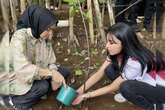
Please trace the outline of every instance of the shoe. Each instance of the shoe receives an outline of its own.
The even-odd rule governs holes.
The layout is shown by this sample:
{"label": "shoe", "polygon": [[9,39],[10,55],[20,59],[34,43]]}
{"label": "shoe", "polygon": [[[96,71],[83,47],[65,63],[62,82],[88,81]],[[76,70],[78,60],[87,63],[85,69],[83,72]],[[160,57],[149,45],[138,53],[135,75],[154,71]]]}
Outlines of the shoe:
{"label": "shoe", "polygon": [[156,110],[163,110],[163,104],[159,103],[160,104],[156,104]]}
{"label": "shoe", "polygon": [[145,24],[143,25],[145,29],[149,32],[153,32],[153,28],[148,24]]}
{"label": "shoe", "polygon": [[0,105],[3,105],[1,106],[6,107],[4,108],[8,110],[9,108],[9,103],[7,102],[8,101],[3,98],[5,97],[0,96]]}
{"label": "shoe", "polygon": [[165,102],[163,105],[163,110],[165,110]]}
{"label": "shoe", "polygon": [[[14,109],[15,110],[23,110],[18,108],[13,104],[12,99],[13,98],[9,97],[9,103]],[[27,110],[32,110],[32,108],[28,108]]]}
{"label": "shoe", "polygon": [[115,95],[114,98],[114,99],[116,102],[123,103],[127,101],[122,95],[123,94],[119,93]]}
{"label": "shoe", "polygon": [[46,100],[47,99],[47,95],[45,95],[41,97],[41,100]]}
{"label": "shoe", "polygon": [[130,27],[136,32],[140,32],[141,31],[139,27],[138,28],[137,24],[134,24]]}

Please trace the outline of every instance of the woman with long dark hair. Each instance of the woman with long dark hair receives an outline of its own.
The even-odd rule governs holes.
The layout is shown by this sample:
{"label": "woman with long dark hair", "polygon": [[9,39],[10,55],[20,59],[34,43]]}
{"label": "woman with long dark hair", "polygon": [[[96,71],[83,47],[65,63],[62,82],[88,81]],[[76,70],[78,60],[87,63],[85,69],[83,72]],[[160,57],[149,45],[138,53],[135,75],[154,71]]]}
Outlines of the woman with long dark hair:
{"label": "woman with long dark hair", "polygon": [[154,54],[140,43],[134,31],[126,24],[122,23],[118,23],[114,25],[108,30],[107,38],[107,42],[106,46],[108,55],[107,54],[107,58],[101,67],[98,72],[97,72],[86,81],[85,91],[91,87],[98,81],[103,77],[104,73],[109,79],[113,81],[111,84],[97,90],[95,90],[91,92],[84,93],[83,89],[85,85],[83,85],[77,90],[79,94],[72,104],[75,105],[80,103],[85,99],[91,98],[109,93],[111,93],[119,89],[122,95],[123,96],[129,101],[145,109],[146,110],[154,110],[154,104],[156,104],[156,106],[157,110],[163,110],[163,106],[162,105],[165,101],[165,97],[164,93],[165,89],[165,63],[163,59],[163,55],[158,51],[156,53],[156,58],[154,58]]}

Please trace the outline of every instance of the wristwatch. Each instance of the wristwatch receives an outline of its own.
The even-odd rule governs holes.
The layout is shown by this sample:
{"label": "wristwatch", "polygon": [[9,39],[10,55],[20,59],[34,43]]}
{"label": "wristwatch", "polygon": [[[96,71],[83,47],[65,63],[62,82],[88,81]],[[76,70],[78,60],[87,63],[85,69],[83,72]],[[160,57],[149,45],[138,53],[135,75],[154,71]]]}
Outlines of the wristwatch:
{"label": "wristwatch", "polygon": [[52,78],[53,74],[53,72],[49,70],[48,71],[48,78]]}

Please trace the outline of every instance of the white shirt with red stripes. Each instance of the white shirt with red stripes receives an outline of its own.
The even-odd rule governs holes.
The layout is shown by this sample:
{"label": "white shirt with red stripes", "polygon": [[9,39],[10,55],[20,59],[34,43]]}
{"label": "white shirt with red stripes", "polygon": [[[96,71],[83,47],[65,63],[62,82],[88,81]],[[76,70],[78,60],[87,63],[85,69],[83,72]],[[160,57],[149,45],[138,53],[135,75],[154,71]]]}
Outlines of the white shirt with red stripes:
{"label": "white shirt with red stripes", "polygon": [[[122,73],[121,74],[122,77],[126,80],[135,80],[139,81],[144,82],[153,86],[160,85],[165,87],[165,70],[159,71],[157,74],[155,70],[151,71],[152,72],[147,73],[147,65],[145,68],[142,75],[142,67],[139,61],[134,58],[129,58],[124,68]],[[106,62],[107,60],[107,62],[111,62],[111,60],[107,58]],[[119,62],[121,61],[119,57],[119,60],[118,58]]]}

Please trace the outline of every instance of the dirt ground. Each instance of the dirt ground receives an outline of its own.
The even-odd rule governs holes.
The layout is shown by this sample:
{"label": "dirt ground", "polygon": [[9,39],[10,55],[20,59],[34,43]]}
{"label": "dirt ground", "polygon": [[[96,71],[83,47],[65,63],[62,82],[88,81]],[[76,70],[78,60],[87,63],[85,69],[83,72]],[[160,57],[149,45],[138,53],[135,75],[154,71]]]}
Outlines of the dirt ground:
{"label": "dirt ground", "polygon": [[[62,28],[58,28],[55,30],[55,34],[53,40],[53,46],[57,59],[57,64],[59,64],[68,68],[72,71],[73,74],[69,77],[68,82],[69,85],[76,89],[86,80],[85,78],[85,74],[87,70],[88,66],[88,60],[84,60],[88,57],[87,54],[87,47],[85,34],[83,26],[81,21],[80,15],[76,15],[75,20],[74,28],[74,32],[80,44],[80,46],[70,45],[69,46],[67,41],[69,33],[68,27]],[[72,106],[66,107],[56,100],[57,91],[54,92],[50,91],[47,96],[47,100],[41,100],[38,104],[33,107],[34,110],[142,110],[142,109],[129,102],[121,103],[115,102],[114,99],[114,94],[116,93],[110,94],[109,94],[84,101],[83,103],[77,106]],[[96,72],[101,64],[102,64],[106,57],[106,53],[104,50],[104,45],[101,45],[100,38],[97,38],[97,45],[93,46],[90,46],[91,54],[91,63],[90,72],[89,74],[91,75]],[[144,38],[139,38],[141,42],[149,48],[154,51],[157,48],[161,50],[164,54],[165,56],[165,41],[161,37],[159,32],[157,35],[157,39],[152,39],[152,34],[142,30],[142,34]],[[68,17],[68,12],[65,10],[59,10],[61,11],[56,11],[55,13],[60,20],[69,18]],[[91,90],[93,90],[111,83],[111,82],[104,78],[98,84],[94,86]],[[105,21],[104,19],[105,29],[108,27],[108,15],[105,15]],[[81,70],[84,74],[80,75],[76,75],[75,73],[77,70]],[[0,106],[0,110],[6,110],[1,106]],[[95,30],[95,34],[98,34],[97,30]],[[138,25],[142,28],[141,24]],[[11,110],[13,110],[12,107]]]}

